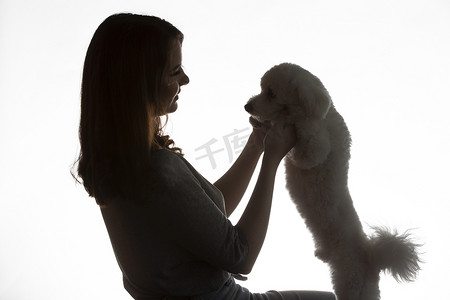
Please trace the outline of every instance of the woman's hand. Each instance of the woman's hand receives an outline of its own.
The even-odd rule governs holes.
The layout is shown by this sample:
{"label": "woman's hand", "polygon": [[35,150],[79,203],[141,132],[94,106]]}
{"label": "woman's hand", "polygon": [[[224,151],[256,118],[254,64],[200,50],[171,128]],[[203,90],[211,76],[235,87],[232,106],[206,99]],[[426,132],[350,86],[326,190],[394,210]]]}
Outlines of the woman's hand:
{"label": "woman's hand", "polygon": [[264,140],[264,147],[266,155],[273,157],[280,160],[292,149],[296,142],[296,138],[295,127],[292,125],[284,124],[280,123],[276,123],[271,127]]}
{"label": "woman's hand", "polygon": [[248,140],[248,144],[254,146],[261,154],[264,150],[264,140],[267,134],[271,127],[271,123],[269,121],[262,123],[258,121],[254,118],[250,116],[249,121],[253,128],[253,130]]}

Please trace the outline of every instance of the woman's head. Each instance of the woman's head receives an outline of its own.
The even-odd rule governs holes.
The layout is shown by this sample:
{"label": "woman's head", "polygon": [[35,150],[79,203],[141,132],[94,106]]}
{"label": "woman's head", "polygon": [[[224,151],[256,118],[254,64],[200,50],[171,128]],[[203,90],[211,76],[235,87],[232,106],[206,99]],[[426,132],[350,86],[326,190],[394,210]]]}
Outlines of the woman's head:
{"label": "woman's head", "polygon": [[[152,148],[168,148],[174,143],[166,136],[162,136],[162,125],[159,117],[176,110],[176,99],[182,85],[187,84],[189,80],[181,68],[181,46],[183,39],[183,34],[171,24],[157,17],[128,14],[117,14],[109,17],[98,27],[88,48],[84,65],[81,94],[81,116],[79,134],[81,149],[78,165],[78,175],[83,179],[83,183],[90,196],[94,196],[99,204],[103,204],[107,194],[114,194],[113,189],[119,185],[126,191],[133,190],[132,186],[136,184],[136,178],[144,168]],[[178,68],[171,72],[174,67]]]}

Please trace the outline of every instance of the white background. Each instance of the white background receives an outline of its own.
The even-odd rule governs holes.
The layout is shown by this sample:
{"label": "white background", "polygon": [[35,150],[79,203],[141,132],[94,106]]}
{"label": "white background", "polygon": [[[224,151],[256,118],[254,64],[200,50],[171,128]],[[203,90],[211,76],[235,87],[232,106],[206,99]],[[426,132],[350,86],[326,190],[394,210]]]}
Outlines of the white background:
{"label": "white background", "polygon": [[[382,299],[450,299],[448,284],[450,263],[448,257],[449,233],[449,132],[448,103],[450,99],[450,3],[444,0],[366,1],[98,1],[49,1],[0,0],[0,300],[39,299],[131,299],[122,287],[121,278],[98,207],[81,186],[74,183],[69,170],[78,153],[79,92],[84,55],[95,29],[110,14],[123,11],[157,15],[170,21],[185,34],[184,66],[192,82],[181,90],[178,111],[171,116],[166,130],[184,150],[187,159],[210,181],[217,179],[231,164],[222,138],[235,130],[249,129],[243,106],[249,97],[259,92],[259,79],[269,67],[285,61],[297,63],[321,78],[351,130],[353,141],[349,178],[351,191],[358,214],[365,225],[385,225],[404,230],[415,227],[413,234],[425,244],[423,258],[426,262],[415,283],[398,284],[391,276],[381,274]],[[284,185],[284,170],[280,167],[277,179],[271,223],[264,248],[249,279],[244,285],[256,293],[272,289],[308,289],[331,290],[328,267],[314,257],[311,237],[287,195]],[[196,159],[205,153],[200,148],[212,139],[217,139],[212,150],[225,149],[215,155],[217,165],[214,169],[207,158]]]}

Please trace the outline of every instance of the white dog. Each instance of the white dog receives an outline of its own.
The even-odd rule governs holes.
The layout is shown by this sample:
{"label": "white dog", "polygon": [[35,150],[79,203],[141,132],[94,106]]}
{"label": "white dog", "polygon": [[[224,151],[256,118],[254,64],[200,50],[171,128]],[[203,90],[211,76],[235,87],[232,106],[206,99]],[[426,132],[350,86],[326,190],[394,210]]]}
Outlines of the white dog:
{"label": "white dog", "polygon": [[381,270],[389,271],[397,280],[410,281],[414,279],[419,269],[418,245],[410,241],[408,233],[401,235],[383,228],[374,228],[374,234],[369,237],[365,234],[352,202],[347,183],[351,138],[344,120],[336,110],[327,91],[319,79],[306,70],[296,65],[285,63],[271,68],[261,79],[261,93],[248,101],[244,108],[259,121],[283,122],[295,125],[298,140],[295,146],[287,155],[285,161],[287,188],[297,208],[313,235],[316,248],[315,255],[330,266],[333,288],[339,300],[371,300],[380,299],[379,282],[379,274]]}

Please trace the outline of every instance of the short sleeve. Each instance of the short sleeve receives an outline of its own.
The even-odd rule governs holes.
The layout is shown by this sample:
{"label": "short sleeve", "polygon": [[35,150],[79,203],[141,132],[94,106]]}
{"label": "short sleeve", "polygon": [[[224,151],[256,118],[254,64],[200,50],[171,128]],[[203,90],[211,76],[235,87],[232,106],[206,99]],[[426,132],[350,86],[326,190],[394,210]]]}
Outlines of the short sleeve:
{"label": "short sleeve", "polygon": [[163,169],[158,170],[158,181],[153,189],[159,200],[155,202],[158,213],[158,223],[175,243],[187,251],[193,256],[223,270],[233,273],[240,273],[248,255],[248,246],[247,241],[243,233],[229,221],[208,195],[192,172],[180,158],[173,154],[168,158],[164,159],[165,163]]}

